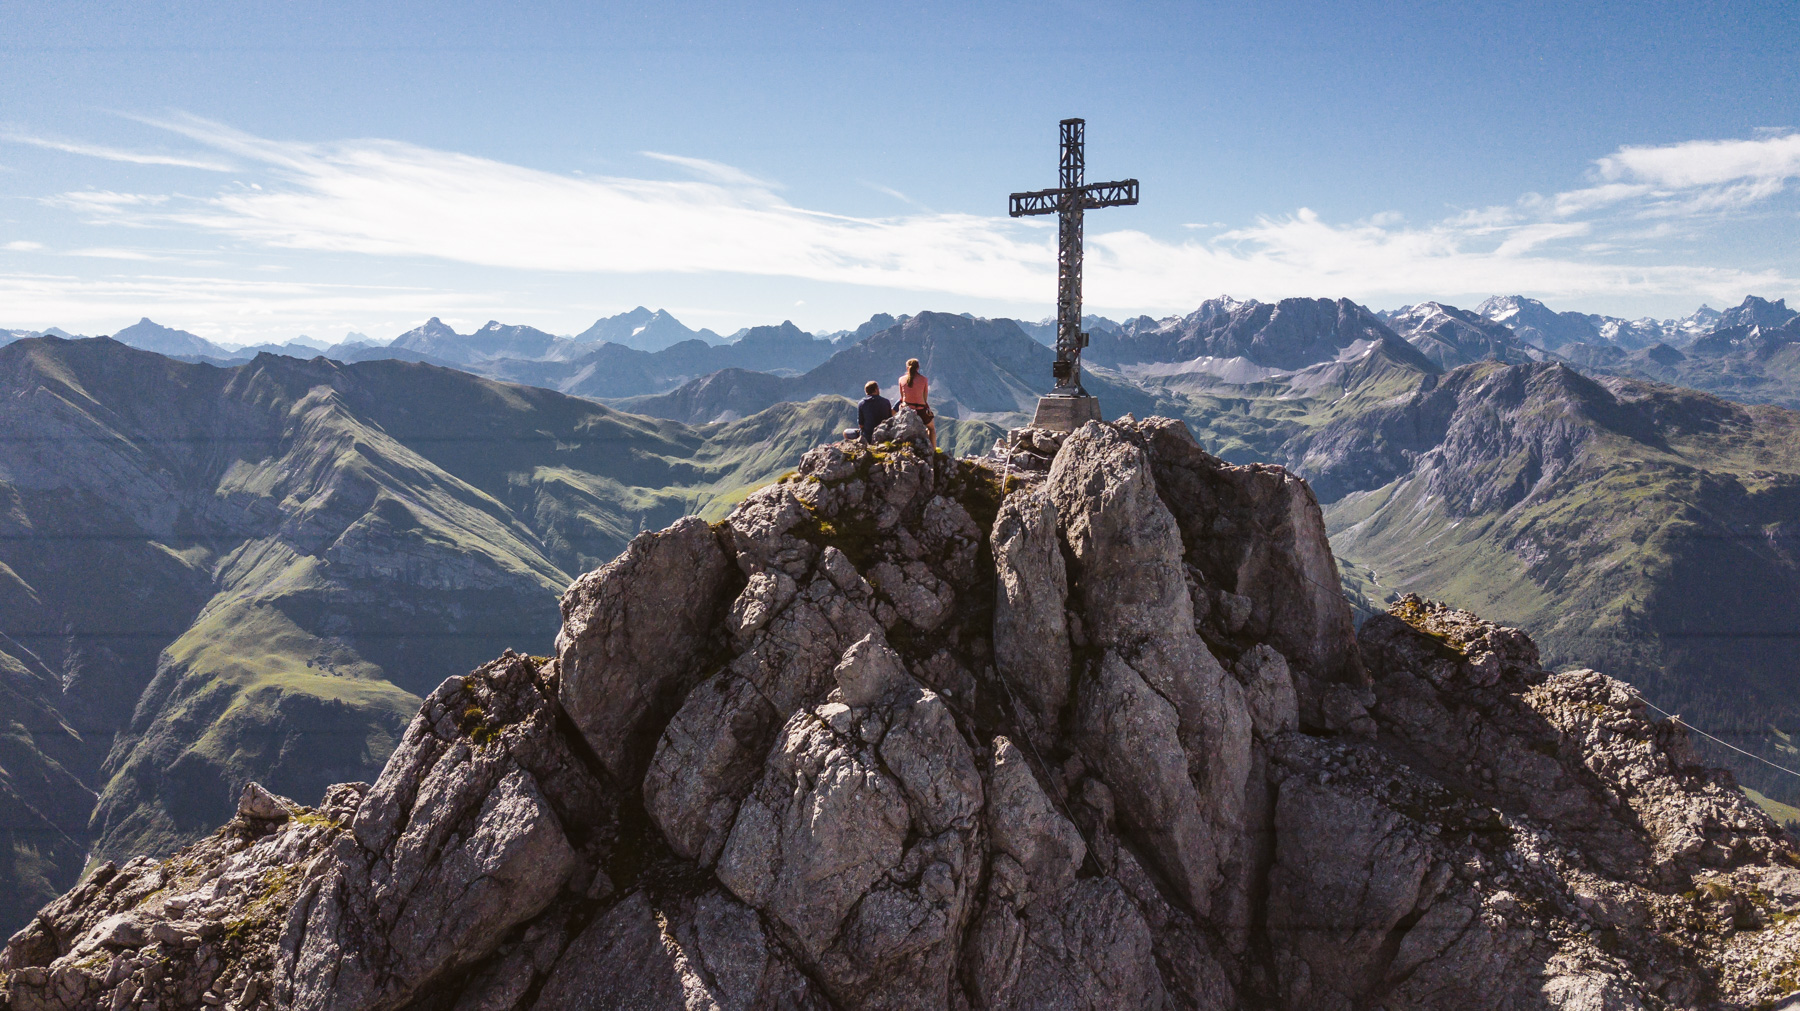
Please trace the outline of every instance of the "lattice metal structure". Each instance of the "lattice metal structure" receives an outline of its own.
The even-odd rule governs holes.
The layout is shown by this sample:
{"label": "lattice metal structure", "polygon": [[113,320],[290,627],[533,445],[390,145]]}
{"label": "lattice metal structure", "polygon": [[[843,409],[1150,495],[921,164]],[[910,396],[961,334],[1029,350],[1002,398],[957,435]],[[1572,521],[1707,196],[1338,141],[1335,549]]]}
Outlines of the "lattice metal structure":
{"label": "lattice metal structure", "polygon": [[1085,164],[1084,119],[1061,120],[1060,181],[1059,188],[1011,194],[1009,213],[1012,217],[1057,213],[1059,217],[1057,328],[1054,396],[1086,396],[1080,381],[1080,352],[1088,343],[1088,335],[1081,330],[1082,302],[1083,216],[1086,209],[1138,204],[1138,180],[1132,179],[1084,185]]}

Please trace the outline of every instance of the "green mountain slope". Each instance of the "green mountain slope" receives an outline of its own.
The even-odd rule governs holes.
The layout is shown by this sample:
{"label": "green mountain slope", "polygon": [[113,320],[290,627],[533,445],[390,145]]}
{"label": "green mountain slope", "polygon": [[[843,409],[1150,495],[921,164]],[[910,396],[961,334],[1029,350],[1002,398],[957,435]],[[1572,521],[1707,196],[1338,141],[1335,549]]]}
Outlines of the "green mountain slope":
{"label": "green mountain slope", "polygon": [[235,369],[183,363],[106,340],[70,340],[27,339],[0,349],[0,637],[0,834],[0,886],[17,904],[0,910],[6,926],[68,884],[90,845],[100,857],[163,851],[220,823],[241,783],[252,777],[288,794],[313,797],[326,783],[372,777],[428,688],[508,647],[545,653],[556,630],[556,598],[572,576],[612,558],[634,534],[690,513],[714,515],[852,422],[853,407],[840,397],[781,404],[750,418],[698,428],[630,415],[548,390],[511,386],[445,368],[388,360],[346,365],[265,355]]}
{"label": "green mountain slope", "polygon": [[[1779,736],[1800,730],[1795,651],[1800,642],[1800,414],[1776,408],[1739,405],[1691,391],[1622,379],[1590,380],[1563,366],[1486,364],[1457,369],[1433,387],[1360,419],[1359,427],[1371,443],[1399,428],[1410,437],[1411,467],[1380,486],[1345,493],[1326,507],[1334,548],[1390,591],[1410,590],[1481,609],[1529,629],[1553,661],[1590,664],[1637,683],[1653,701],[1721,737],[1787,765]],[[1743,781],[1780,802],[1800,799],[1795,778],[1721,750]]]}

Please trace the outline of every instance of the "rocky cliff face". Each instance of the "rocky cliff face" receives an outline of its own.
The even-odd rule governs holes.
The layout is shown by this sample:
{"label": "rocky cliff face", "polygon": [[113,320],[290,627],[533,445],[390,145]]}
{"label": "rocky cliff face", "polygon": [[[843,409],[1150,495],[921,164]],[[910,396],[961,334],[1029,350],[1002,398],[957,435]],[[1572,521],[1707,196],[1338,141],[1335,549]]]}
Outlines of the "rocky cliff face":
{"label": "rocky cliff face", "polygon": [[1448,370],[1477,361],[1496,360],[1515,364],[1547,360],[1550,356],[1517,336],[1506,326],[1465,310],[1435,302],[1426,302],[1379,315],[1396,333],[1441,368]]}
{"label": "rocky cliff face", "polygon": [[507,656],[432,691],[375,785],[334,786],[314,809],[248,787],[227,827],[167,860],[103,865],[15,936],[0,959],[9,1007],[590,1008],[1637,1008],[1749,1006],[1796,990],[1800,853],[1723,775],[1695,765],[1679,725],[1650,721],[1630,688],[1593,671],[1546,672],[1526,636],[1410,597],[1354,635],[1311,491],[1279,467],[1231,467],[1201,451],[1178,422],[1128,420],[1032,443],[1047,472],[932,455],[907,414],[873,447],[823,445],[716,526],[692,518],[635,539],[621,557],[568,588],[556,657]]}

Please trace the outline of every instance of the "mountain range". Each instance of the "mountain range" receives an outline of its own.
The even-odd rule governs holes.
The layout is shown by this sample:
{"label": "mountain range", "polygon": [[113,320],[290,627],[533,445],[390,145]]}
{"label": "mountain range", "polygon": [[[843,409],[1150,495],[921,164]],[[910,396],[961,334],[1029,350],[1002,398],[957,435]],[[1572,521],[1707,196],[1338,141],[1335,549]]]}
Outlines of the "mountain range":
{"label": "mountain range", "polygon": [[[164,851],[217,825],[247,778],[305,797],[335,779],[368,779],[431,683],[509,645],[541,653],[552,630],[542,606],[576,575],[613,557],[635,533],[695,512],[712,518],[847,425],[864,380],[891,385],[906,357],[922,359],[947,452],[982,453],[1048,388],[1051,353],[1028,323],[922,311],[819,339],[788,324],[646,348],[578,340],[496,322],[465,336],[434,320],[385,347],[361,342],[228,364],[180,361],[104,339],[22,338],[0,349],[0,524],[0,827],[13,845],[0,851],[0,924],[14,922],[69,882],[88,856]],[[1552,663],[1586,661],[1638,682],[1653,700],[1775,763],[1792,765],[1800,718],[1787,659],[1800,617],[1800,461],[1794,412],[1747,402],[1800,403],[1785,372],[1800,324],[1783,303],[1747,298],[1703,334],[1626,349],[1607,335],[1549,343],[1532,303],[1473,311],[1433,302],[1379,314],[1346,300],[1293,298],[1271,303],[1214,299],[1183,317],[1094,322],[1086,380],[1109,414],[1182,418],[1207,449],[1234,463],[1277,462],[1306,477],[1323,508],[1348,593],[1370,613],[1401,592],[1421,592],[1530,629]],[[1789,777],[1702,741],[1779,813],[1800,799]],[[143,321],[120,336],[191,350],[190,335]],[[630,327],[668,327],[645,310]]]}
{"label": "mountain range", "polygon": [[[1188,371],[1242,377],[1257,369],[1298,370],[1364,341],[1401,339],[1441,368],[1481,361],[1564,361],[1587,373],[1648,379],[1714,392],[1742,401],[1800,407],[1800,353],[1794,337],[1800,312],[1754,296],[1723,312],[1703,306],[1685,318],[1658,321],[1555,311],[1533,298],[1497,295],[1469,311],[1434,301],[1375,313],[1347,300],[1286,299],[1275,303],[1213,298],[1188,315],[1154,319],[1145,315],[1121,323],[1090,314],[1082,321],[1091,338],[1087,361],[1116,368],[1177,365]],[[904,325],[913,317],[878,313],[855,329],[814,336],[788,323],[742,329],[724,339],[709,330],[691,331],[667,312],[642,307],[598,321],[577,337],[561,337],[532,327],[491,321],[469,334],[459,333],[435,317],[385,344],[358,338],[320,349],[312,340],[231,350],[146,319],[113,335],[122,342],[188,360],[228,364],[267,352],[305,358],[318,354],[345,362],[388,358],[427,362],[606,401],[656,396],[728,369],[798,378],[879,333]],[[738,376],[724,385],[751,397],[747,403],[719,401],[720,383],[707,384],[717,408],[710,417],[737,416],[768,392],[796,388]],[[712,403],[689,389],[666,401],[643,402],[663,416],[692,418]],[[1054,321],[1000,320],[1044,346],[1054,345]],[[1295,344],[1292,333],[1316,334],[1319,346]],[[0,336],[16,339],[36,332],[7,330]],[[829,392],[853,395],[856,388],[832,388]]]}
{"label": "mountain range", "polygon": [[[1727,314],[1703,305],[1687,317],[1659,321],[1648,317],[1632,320],[1602,315],[1552,311],[1540,301],[1520,296],[1495,296],[1484,301],[1474,310],[1477,314],[1505,325],[1536,346],[1553,351],[1571,343],[1608,344],[1630,351],[1660,343],[1683,345],[1719,326]],[[1745,308],[1764,301],[1751,295],[1743,307],[1729,311],[1742,314]]]}
{"label": "mountain range", "polygon": [[[1011,421],[1034,410],[1038,397],[1050,390],[1053,351],[1030,337],[1011,319],[987,320],[949,313],[921,312],[840,350],[803,374],[786,377],[738,369],[697,378],[667,393],[617,400],[616,407],[637,413],[697,423],[740,417],[782,400],[801,400],[822,394],[858,395],[867,381],[878,381],[891,399],[897,397],[897,377],[907,359],[918,358],[929,381],[932,409],[944,418]],[[1094,374],[1085,383],[1119,410],[1146,409],[1152,402],[1128,384]]]}

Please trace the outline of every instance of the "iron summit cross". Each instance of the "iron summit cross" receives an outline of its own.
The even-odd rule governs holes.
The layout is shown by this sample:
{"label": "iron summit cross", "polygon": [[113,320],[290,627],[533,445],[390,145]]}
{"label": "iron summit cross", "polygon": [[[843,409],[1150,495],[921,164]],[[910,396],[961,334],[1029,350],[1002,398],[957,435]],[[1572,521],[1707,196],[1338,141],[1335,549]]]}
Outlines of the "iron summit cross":
{"label": "iron summit cross", "polygon": [[1100,420],[1097,400],[1086,393],[1080,382],[1080,352],[1088,343],[1088,335],[1081,330],[1082,303],[1083,215],[1086,209],[1138,204],[1138,181],[1133,179],[1084,185],[1085,160],[1084,119],[1076,118],[1061,120],[1060,184],[1059,188],[1011,194],[1009,214],[1015,216],[1059,214],[1058,279],[1056,359],[1052,369],[1056,388],[1040,401],[1034,426],[1067,432],[1087,420]]}

